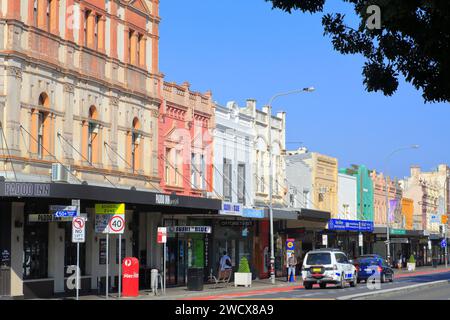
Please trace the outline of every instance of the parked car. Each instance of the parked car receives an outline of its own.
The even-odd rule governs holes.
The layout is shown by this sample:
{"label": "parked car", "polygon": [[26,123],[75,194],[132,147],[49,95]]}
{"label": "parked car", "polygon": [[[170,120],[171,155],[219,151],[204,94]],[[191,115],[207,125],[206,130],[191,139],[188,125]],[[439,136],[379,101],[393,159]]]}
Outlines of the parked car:
{"label": "parked car", "polygon": [[387,263],[383,258],[379,257],[364,257],[358,259],[358,266],[357,279],[358,283],[363,280],[367,282],[370,277],[375,276],[374,280],[378,280],[382,283],[388,281],[393,282],[394,278],[394,271]]}
{"label": "parked car", "polygon": [[354,288],[357,284],[357,272],[352,263],[342,251],[335,249],[326,249],[313,250],[307,253],[303,261],[302,270],[302,278],[305,289],[312,289],[314,284],[319,284],[321,289],[325,288],[329,283],[338,285],[339,288],[344,288],[347,282]]}

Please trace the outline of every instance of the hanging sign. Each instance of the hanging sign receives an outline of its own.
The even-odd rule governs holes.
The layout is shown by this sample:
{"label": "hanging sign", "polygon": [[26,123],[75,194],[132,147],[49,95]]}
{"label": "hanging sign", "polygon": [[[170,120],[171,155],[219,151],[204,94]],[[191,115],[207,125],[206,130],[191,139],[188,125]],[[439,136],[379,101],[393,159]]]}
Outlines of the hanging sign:
{"label": "hanging sign", "polygon": [[171,227],[167,227],[167,231],[171,233],[211,233],[211,227],[209,226],[173,226]]}

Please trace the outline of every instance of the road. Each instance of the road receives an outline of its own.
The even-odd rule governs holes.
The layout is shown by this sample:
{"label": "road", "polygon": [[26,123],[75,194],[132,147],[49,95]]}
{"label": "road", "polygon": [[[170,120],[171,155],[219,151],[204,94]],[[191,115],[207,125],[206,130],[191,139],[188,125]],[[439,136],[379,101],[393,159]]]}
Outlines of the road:
{"label": "road", "polygon": [[450,283],[446,283],[438,286],[416,290],[409,292],[398,293],[385,295],[381,295],[376,297],[365,299],[368,300],[386,300],[384,299],[394,300],[450,300]]}
{"label": "road", "polygon": [[[439,273],[413,276],[405,276],[394,278],[394,283],[389,283],[379,284],[379,289],[369,288],[366,283],[361,283],[356,287],[352,289],[349,285],[344,289],[340,289],[333,285],[328,285],[326,289],[321,289],[317,286],[310,290],[306,290],[303,288],[287,291],[264,294],[255,294],[247,296],[241,295],[239,297],[227,296],[220,297],[220,299],[304,299],[320,299],[338,299],[346,296],[357,295],[370,292],[376,292],[373,290],[383,290],[397,288],[405,288],[412,285],[429,283],[442,280],[450,280],[450,272]],[[428,299],[433,299],[450,298],[450,285],[421,289],[416,292],[408,292],[396,294],[388,297],[378,296],[374,299],[387,299],[391,300],[393,296],[400,299],[404,296],[411,296],[411,299],[418,297],[417,299],[426,299],[421,297],[428,297]]]}

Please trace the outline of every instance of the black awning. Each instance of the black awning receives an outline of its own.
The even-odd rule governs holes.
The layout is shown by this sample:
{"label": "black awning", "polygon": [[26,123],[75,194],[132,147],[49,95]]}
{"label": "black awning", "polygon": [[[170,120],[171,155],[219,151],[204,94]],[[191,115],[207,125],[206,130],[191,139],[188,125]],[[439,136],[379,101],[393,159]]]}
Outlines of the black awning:
{"label": "black awning", "polygon": [[330,212],[315,210],[302,208],[299,213],[299,219],[301,220],[318,221],[323,222],[327,222],[329,221],[331,217],[331,213]]}
{"label": "black awning", "polygon": [[[274,219],[285,220],[297,220],[298,218],[298,211],[294,210],[275,208],[273,208],[273,217]],[[264,212],[265,218],[269,218],[269,208],[265,207],[267,208],[264,208]]]}
{"label": "black awning", "polygon": [[19,198],[47,198],[74,199],[98,201],[117,203],[126,203],[146,205],[151,205],[163,207],[184,208],[194,208],[210,210],[220,210],[222,204],[221,200],[215,199],[174,195],[154,192],[96,186],[88,185],[57,183],[14,182],[0,182],[0,197]]}

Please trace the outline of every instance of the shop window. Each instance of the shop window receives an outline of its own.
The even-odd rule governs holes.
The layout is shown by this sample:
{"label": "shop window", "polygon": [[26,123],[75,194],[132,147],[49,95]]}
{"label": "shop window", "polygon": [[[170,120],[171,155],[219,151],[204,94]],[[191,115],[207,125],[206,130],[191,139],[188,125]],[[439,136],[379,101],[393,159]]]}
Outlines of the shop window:
{"label": "shop window", "polygon": [[48,238],[49,224],[41,222],[27,222],[24,226],[23,259],[23,279],[42,279],[48,277]]}
{"label": "shop window", "polygon": [[38,123],[37,127],[38,131],[37,133],[38,153],[38,157],[41,158],[43,157],[43,153],[44,133],[44,123],[45,115],[43,112],[39,112],[38,115]]}

